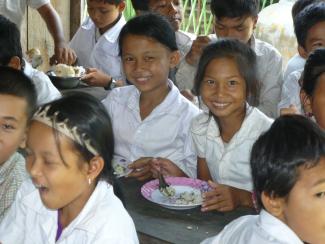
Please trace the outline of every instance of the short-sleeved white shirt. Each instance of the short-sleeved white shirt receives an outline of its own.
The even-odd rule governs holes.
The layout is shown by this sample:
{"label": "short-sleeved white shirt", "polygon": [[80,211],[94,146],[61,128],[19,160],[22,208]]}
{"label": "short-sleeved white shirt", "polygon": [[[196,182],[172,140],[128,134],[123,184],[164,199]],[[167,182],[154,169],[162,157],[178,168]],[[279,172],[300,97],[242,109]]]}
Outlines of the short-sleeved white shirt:
{"label": "short-sleeved white shirt", "polygon": [[55,239],[58,226],[58,214],[57,210],[48,209],[43,204],[40,198],[39,192],[34,186],[30,180],[26,180],[22,185],[18,192],[14,203],[4,219],[0,224],[0,242],[4,244],[12,244],[16,243],[25,244],[41,244],[45,243],[50,244],[69,244],[67,243],[100,244],[114,243],[121,244],[139,244],[134,224],[131,218],[123,206],[120,200],[114,195],[112,186],[104,181],[99,181],[94,191],[81,211],[78,215],[63,231],[59,239],[55,243]]}
{"label": "short-sleeved white shirt", "polygon": [[0,0],[0,14],[3,15],[13,22],[20,28],[22,22],[26,11],[27,7],[28,6],[34,9],[37,9],[46,4],[50,3],[50,0]]}
{"label": "short-sleeved white shirt", "polygon": [[57,99],[61,97],[61,93],[58,90],[52,83],[48,76],[44,73],[35,69],[26,61],[25,60],[25,65],[24,72],[32,81],[35,87],[37,94],[37,104],[40,105],[50,102]]}
{"label": "short-sleeved white shirt", "polygon": [[99,37],[96,42],[96,32],[97,28],[91,19],[87,18],[86,20],[78,30],[70,42],[70,47],[76,52],[77,56],[77,63],[82,66],[86,68],[96,68],[104,72],[112,77],[117,80],[121,79],[124,80],[124,75],[122,69],[121,59],[119,55],[119,51],[118,38],[120,32],[122,28],[126,23],[125,19],[122,15],[118,22],[112,27]]}
{"label": "short-sleeved white shirt", "polygon": [[277,218],[273,216],[264,210],[263,209],[259,215],[250,215],[241,217],[233,221],[224,228],[217,236],[205,240],[200,244],[304,244],[298,237],[287,225]]}
{"label": "short-sleeved white shirt", "polygon": [[241,127],[226,146],[225,145],[221,137],[219,128],[214,118],[205,112],[198,115],[192,122],[191,133],[198,156],[205,159],[211,175],[212,179],[219,184],[223,184],[248,191],[252,191],[252,182],[250,164],[250,153],[253,144],[261,134],[269,128],[273,121],[272,119],[268,117],[256,108],[247,106],[247,113]]}
{"label": "short-sleeved white shirt", "polygon": [[103,102],[112,120],[115,143],[115,153],[114,157],[121,157],[130,162],[138,159],[142,157],[160,157],[169,159],[179,167],[186,174],[190,177],[196,177],[196,155],[192,145],[192,141],[190,135],[190,126],[192,118],[199,113],[199,109],[184,97],[180,93],[176,86],[169,80],[170,91],[162,103],[157,106],[144,120],[141,120],[139,106],[140,92],[134,85],[113,89]]}
{"label": "short-sleeved white shirt", "polygon": [[300,54],[295,54],[288,62],[286,68],[284,72],[284,82],[290,74],[295,71],[297,71],[303,69],[304,69],[304,67],[306,60],[299,55]]}

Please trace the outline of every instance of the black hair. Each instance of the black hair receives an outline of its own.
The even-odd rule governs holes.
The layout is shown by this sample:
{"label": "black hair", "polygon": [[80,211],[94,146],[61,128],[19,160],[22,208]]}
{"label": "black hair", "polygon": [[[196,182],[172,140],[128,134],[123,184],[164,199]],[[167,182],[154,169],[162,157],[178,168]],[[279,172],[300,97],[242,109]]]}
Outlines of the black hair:
{"label": "black hair", "polygon": [[293,4],[291,13],[292,15],[293,20],[303,9],[309,5],[320,1],[325,1],[323,0],[298,0]]}
{"label": "black hair", "polygon": [[324,1],[313,4],[311,4],[306,7],[299,13],[297,15],[294,19],[294,28],[297,40],[297,41],[300,46],[305,48],[306,42],[306,38],[307,40],[309,30],[314,26],[319,23],[323,21],[325,21],[325,3]]}
{"label": "black hair", "polygon": [[0,65],[8,65],[12,57],[17,56],[21,61],[22,59],[22,50],[20,40],[20,32],[17,26],[12,22],[6,18],[4,16],[0,15]]}
{"label": "black hair", "polygon": [[224,18],[225,17],[230,18],[234,18],[247,16],[251,16],[255,17],[258,16],[259,8],[259,1],[257,0],[211,0],[211,6],[210,6],[212,14],[218,19]]}
{"label": "black hair", "polygon": [[30,78],[25,75],[22,71],[10,67],[4,66],[0,66],[0,95],[10,95],[22,98],[26,101],[26,115],[29,122],[36,108],[37,96],[36,90],[34,85]]}
{"label": "black hair", "polygon": [[314,50],[309,56],[304,67],[302,88],[306,93],[307,95],[312,96],[318,83],[318,79],[324,72],[325,74],[325,48],[321,48]]}
{"label": "black hair", "polygon": [[119,3],[124,2],[124,0],[86,0],[89,1],[104,2],[104,3],[116,5],[121,4]]}
{"label": "black hair", "polygon": [[194,87],[194,92],[196,95],[200,95],[201,86],[206,69],[208,65],[213,59],[224,58],[229,58],[233,59],[236,63],[239,71],[241,75],[244,79],[246,83],[247,95],[247,102],[253,106],[258,106],[258,89],[259,87],[257,79],[256,59],[256,55],[254,51],[247,45],[235,39],[221,39],[216,42],[208,45],[204,50],[200,59],[197,70],[195,78]]}
{"label": "black hair", "polygon": [[169,21],[164,17],[160,15],[153,13],[147,13],[142,15],[134,17],[125,24],[122,29],[119,36],[119,52],[121,57],[123,49],[122,51],[123,42],[126,36],[130,34],[133,35],[144,36],[155,40],[163,45],[172,51],[178,50],[175,33]]}
{"label": "black hair", "polygon": [[325,156],[325,132],[320,129],[318,125],[306,117],[299,115],[287,115],[277,118],[268,131],[261,135],[253,145],[250,159],[254,188],[258,205],[264,208],[261,198],[263,192],[269,196],[274,197],[286,198],[296,183],[299,178],[299,172],[298,167],[303,166],[309,168],[316,166],[319,162],[320,158]]}
{"label": "black hair", "polygon": [[149,0],[131,0],[132,4],[133,7],[135,11],[149,11]]}

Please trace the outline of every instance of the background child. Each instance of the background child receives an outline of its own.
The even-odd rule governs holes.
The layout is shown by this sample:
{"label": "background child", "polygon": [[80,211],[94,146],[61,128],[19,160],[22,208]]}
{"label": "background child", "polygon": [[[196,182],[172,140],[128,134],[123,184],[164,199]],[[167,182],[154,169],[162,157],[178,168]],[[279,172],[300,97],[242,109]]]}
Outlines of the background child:
{"label": "background child", "polygon": [[[295,31],[298,43],[298,51],[301,57],[307,59],[308,55],[315,49],[321,47],[325,47],[325,1],[309,5],[305,8],[295,17],[294,22]],[[299,80],[301,76],[303,69],[301,69],[291,73],[287,78],[284,83],[282,89],[281,96],[281,100],[278,107],[280,114],[291,113],[303,113],[303,109],[302,109],[299,96],[300,90]]]}
{"label": "background child", "polygon": [[204,194],[204,200],[202,206],[202,211],[208,211],[212,210],[225,211],[232,210],[239,206],[252,206],[251,196],[252,184],[249,161],[249,155],[252,145],[261,133],[269,128],[272,120],[257,109],[249,106],[248,102],[255,104],[257,86],[256,77],[256,57],[253,50],[248,46],[237,40],[229,40],[225,39],[209,45],[204,51],[200,60],[195,81],[195,90],[209,110],[209,113],[202,113],[193,120],[191,131],[198,157],[198,178],[209,181],[213,190]]}
{"label": "background child", "polygon": [[28,6],[32,8],[36,9],[45,22],[49,31],[53,38],[54,44],[54,55],[52,59],[51,58],[52,62],[55,62],[71,64],[75,62],[76,56],[73,50],[70,49],[66,43],[64,37],[62,25],[59,16],[51,4],[49,0],[9,0],[11,1],[2,0],[0,6],[0,14],[5,16],[17,25],[19,29]]}
{"label": "background child", "polygon": [[31,180],[26,181],[19,190],[13,206],[0,226],[0,242],[5,243],[53,243],[61,240],[68,243],[138,243],[136,232],[132,220],[124,208],[120,200],[114,195],[112,185],[107,181],[111,181],[111,161],[114,150],[113,134],[109,117],[101,103],[89,95],[76,93],[62,98],[40,108],[33,118],[28,134],[26,153],[27,169],[31,176]]}
{"label": "background child", "polygon": [[260,243],[267,244],[280,243],[284,244],[325,243],[325,234],[324,230],[325,220],[325,206],[324,202],[325,190],[325,134],[317,125],[308,119],[298,115],[288,115],[279,118],[274,122],[270,129],[257,140],[252,149],[251,160],[252,173],[257,200],[259,205],[262,209],[259,215],[244,216],[227,225],[222,232],[214,238],[205,241],[202,243],[230,243],[234,244],[249,243]]}
{"label": "background child", "polygon": [[324,110],[325,104],[325,48],[320,48],[311,53],[307,60],[303,74],[303,82],[301,92],[300,94],[301,102],[304,106],[310,108],[313,115],[317,122],[321,128],[325,129],[325,108]]}
{"label": "background child", "polygon": [[[181,55],[180,63],[185,61],[186,56],[191,48],[193,40],[196,38],[194,34],[182,31],[180,29],[183,13],[182,5],[181,1],[177,0],[132,0],[133,7],[138,15],[149,11],[154,12],[166,17],[170,22],[175,32],[176,37],[176,41],[178,49]],[[184,85],[176,80],[177,67],[176,70],[173,70],[173,74],[170,74],[170,77],[177,85],[182,94],[191,100],[193,100],[193,96],[189,90],[186,90],[186,84]]]}
{"label": "background child", "polygon": [[273,117],[277,117],[277,105],[280,99],[281,88],[283,83],[282,74],[282,59],[280,54],[273,46],[254,37],[253,32],[255,28],[258,17],[259,1],[253,0],[211,0],[211,10],[215,20],[214,29],[216,35],[204,36],[200,36],[194,41],[191,49],[186,58],[186,62],[181,63],[176,78],[177,81],[187,83],[188,89],[192,89],[197,64],[202,53],[203,48],[215,38],[234,38],[239,40],[251,47],[255,52],[257,56],[257,77],[261,84],[258,98],[259,102],[258,108],[268,116]]}
{"label": "background child", "polygon": [[162,172],[167,175],[196,177],[196,156],[193,150],[189,133],[190,121],[200,111],[195,106],[180,94],[178,89],[168,78],[169,70],[177,65],[179,58],[176,42],[175,33],[170,24],[165,18],[151,13],[139,16],[129,20],[120,33],[119,44],[124,71],[127,79],[134,85],[115,89],[111,92],[103,102],[112,118],[115,138],[115,157],[121,157],[132,163],[129,167],[134,170],[129,176],[142,180],[152,177],[152,172],[161,167]]}
{"label": "background child", "polygon": [[20,33],[16,25],[0,14],[0,65],[9,66],[16,69],[21,70],[30,78],[35,86],[37,93],[37,103],[42,104],[46,103],[61,97],[60,93],[54,86],[50,80],[47,75],[42,72],[35,69],[26,61],[22,57],[22,50],[20,42]]}
{"label": "background child", "polygon": [[87,4],[89,17],[86,20],[78,30],[70,42],[70,47],[76,51],[78,64],[87,68],[87,74],[81,78],[90,85],[104,87],[111,90],[116,85],[120,86],[123,85],[122,79],[124,79],[124,75],[122,74],[121,61],[118,52],[118,37],[121,29],[125,23],[125,20],[122,14],[125,7],[125,3],[124,0],[87,0]]}
{"label": "background child", "polygon": [[18,147],[22,146],[23,147],[25,143],[27,126],[31,118],[36,107],[36,92],[31,80],[20,71],[7,67],[0,67],[0,121],[1,125],[0,142],[0,215],[0,223],[14,200],[17,191],[21,184],[27,177],[27,173],[25,167],[25,159],[17,151]]}

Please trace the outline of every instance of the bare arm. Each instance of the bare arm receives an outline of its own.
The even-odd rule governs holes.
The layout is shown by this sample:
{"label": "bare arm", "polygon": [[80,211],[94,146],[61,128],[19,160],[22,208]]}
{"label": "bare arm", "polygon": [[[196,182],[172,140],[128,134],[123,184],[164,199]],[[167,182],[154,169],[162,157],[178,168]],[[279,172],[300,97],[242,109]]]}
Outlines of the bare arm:
{"label": "bare arm", "polygon": [[198,179],[205,180],[205,181],[212,180],[212,178],[210,174],[209,169],[206,162],[205,158],[202,158],[198,157],[197,164],[197,175]]}
{"label": "bare arm", "polygon": [[59,16],[53,7],[50,3],[44,5],[37,9],[39,13],[45,22],[50,33],[53,38],[54,42],[54,61],[61,63],[72,64],[74,63],[76,59],[76,55],[74,51],[68,47],[68,46],[65,41],[64,37],[62,24]]}

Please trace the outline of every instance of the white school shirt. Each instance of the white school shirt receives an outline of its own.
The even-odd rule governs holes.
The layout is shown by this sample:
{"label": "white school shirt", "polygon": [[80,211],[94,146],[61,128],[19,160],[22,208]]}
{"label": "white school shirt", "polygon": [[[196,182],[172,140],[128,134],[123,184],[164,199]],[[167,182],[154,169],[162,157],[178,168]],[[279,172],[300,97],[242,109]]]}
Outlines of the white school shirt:
{"label": "white school shirt", "polygon": [[199,109],[184,97],[180,93],[176,86],[169,80],[170,91],[162,103],[157,106],[142,122],[139,107],[140,92],[135,86],[131,85],[126,87],[116,88],[111,91],[103,102],[112,120],[115,143],[115,158],[123,158],[129,162],[132,162],[142,157],[160,157],[169,159],[174,163],[186,174],[190,177],[196,178],[196,155],[193,149],[192,142],[190,135],[190,125],[192,118],[199,113]]}
{"label": "white school shirt", "polygon": [[224,228],[217,236],[205,240],[200,244],[304,244],[298,237],[287,225],[277,218],[273,216],[266,211],[262,210],[259,215],[250,215],[241,217],[233,221]]}
{"label": "white school shirt", "polygon": [[50,4],[50,0],[0,0],[0,14],[6,17],[17,25],[18,28],[20,28],[26,11],[27,7],[28,6],[34,9],[37,9],[46,4]]}
{"label": "white school shirt", "polygon": [[192,122],[191,133],[198,157],[205,159],[212,179],[217,183],[227,185],[248,191],[252,191],[252,181],[250,165],[250,154],[253,144],[260,135],[269,128],[273,121],[273,120],[257,109],[252,107],[247,106],[246,116],[240,128],[229,142],[225,145],[221,137],[217,123],[212,116],[205,112],[198,115]]}
{"label": "white school shirt", "polygon": [[304,69],[300,69],[291,73],[284,82],[281,93],[281,99],[278,105],[278,112],[280,115],[280,109],[285,108],[289,108],[290,105],[295,105],[297,109],[300,114],[304,114],[300,99],[300,92],[301,88],[299,84],[299,81],[301,77],[303,70]]}
{"label": "white school shirt", "polygon": [[35,87],[37,94],[37,105],[41,105],[52,101],[57,99],[61,97],[61,93],[58,90],[53,84],[47,75],[43,72],[39,71],[31,66],[31,64],[24,60],[25,64],[24,71],[25,75],[29,77],[32,81]]}
{"label": "white school shirt", "polygon": [[[257,66],[257,75],[258,79],[261,83],[261,86],[259,100],[259,104],[258,108],[267,115],[274,118],[277,117],[277,106],[280,100],[281,89],[283,83],[282,58],[280,54],[276,48],[271,45],[252,36],[250,43],[250,47],[255,51],[257,58],[256,62]],[[181,90],[188,89],[192,90],[194,83],[194,79],[197,67],[189,64],[186,62],[181,62],[176,75],[177,84]],[[217,40],[215,34],[208,36],[211,38],[212,42]]]}
{"label": "white school shirt", "polygon": [[76,218],[63,230],[61,235],[57,242],[55,242],[57,229],[58,211],[49,209],[44,206],[40,198],[39,192],[34,186],[30,180],[26,180],[22,185],[18,192],[14,203],[8,214],[0,225],[0,242],[3,244],[73,244],[105,244],[109,243],[132,244],[137,244],[138,240],[133,221],[123,206],[120,200],[114,195],[112,186],[105,181],[99,181],[94,191],[84,207]]}
{"label": "white school shirt", "polygon": [[119,51],[118,38],[120,32],[122,28],[126,22],[123,14],[117,23],[98,38],[96,43],[96,32],[97,28],[89,16],[78,30],[70,42],[70,47],[76,52],[78,65],[80,65],[86,68],[96,68],[111,76],[115,79],[124,79]]}
{"label": "white school shirt", "polygon": [[284,72],[284,82],[290,74],[295,71],[297,71],[301,69],[304,69],[304,67],[306,60],[299,55],[300,54],[296,54],[288,61],[287,66]]}

